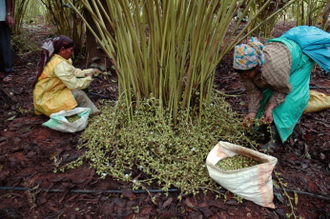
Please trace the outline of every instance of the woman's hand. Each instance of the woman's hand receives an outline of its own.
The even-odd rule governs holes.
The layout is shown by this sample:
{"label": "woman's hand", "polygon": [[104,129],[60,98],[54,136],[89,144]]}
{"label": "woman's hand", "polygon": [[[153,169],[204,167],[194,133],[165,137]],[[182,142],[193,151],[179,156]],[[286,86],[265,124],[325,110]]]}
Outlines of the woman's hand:
{"label": "woman's hand", "polygon": [[98,69],[94,69],[93,68],[92,73],[96,78],[99,74],[103,74],[101,73],[103,72]]}
{"label": "woman's hand", "polygon": [[88,76],[92,78],[93,78],[93,73],[92,72],[90,73],[86,73],[85,76],[88,77]]}
{"label": "woman's hand", "polygon": [[269,104],[269,105],[265,111],[264,116],[264,118],[260,121],[267,124],[269,124],[273,122],[272,110],[275,108],[273,104]]}
{"label": "woman's hand", "polygon": [[243,126],[245,126],[249,127],[253,125],[253,121],[256,116],[256,113],[250,112],[243,120]]}
{"label": "woman's hand", "polygon": [[269,124],[273,122],[272,110],[266,110],[264,114],[264,118],[260,121],[266,124]]}
{"label": "woman's hand", "polygon": [[86,73],[85,76],[87,77],[88,76],[92,77],[90,78],[96,77],[101,73],[103,72],[97,69],[93,69],[90,73]]}

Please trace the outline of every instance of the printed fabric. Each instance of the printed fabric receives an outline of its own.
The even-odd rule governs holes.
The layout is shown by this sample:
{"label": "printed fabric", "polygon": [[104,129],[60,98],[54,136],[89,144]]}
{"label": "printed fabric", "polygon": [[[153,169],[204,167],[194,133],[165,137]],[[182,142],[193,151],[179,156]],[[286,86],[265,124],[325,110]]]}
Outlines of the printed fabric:
{"label": "printed fabric", "polygon": [[263,45],[257,38],[253,37],[252,37],[247,44],[242,44],[235,46],[233,64],[233,68],[239,70],[247,70],[251,69],[257,65],[262,66],[264,62]]}

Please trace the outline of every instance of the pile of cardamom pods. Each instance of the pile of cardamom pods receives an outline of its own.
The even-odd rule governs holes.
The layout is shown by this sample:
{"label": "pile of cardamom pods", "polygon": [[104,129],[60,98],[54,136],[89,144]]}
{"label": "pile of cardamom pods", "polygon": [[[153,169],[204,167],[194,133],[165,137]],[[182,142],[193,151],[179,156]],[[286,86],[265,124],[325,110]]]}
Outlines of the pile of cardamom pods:
{"label": "pile of cardamom pods", "polygon": [[260,164],[260,162],[250,157],[239,154],[237,154],[237,155],[220,160],[216,165],[218,167],[222,170],[228,171],[229,170],[235,170],[244,168],[249,167]]}

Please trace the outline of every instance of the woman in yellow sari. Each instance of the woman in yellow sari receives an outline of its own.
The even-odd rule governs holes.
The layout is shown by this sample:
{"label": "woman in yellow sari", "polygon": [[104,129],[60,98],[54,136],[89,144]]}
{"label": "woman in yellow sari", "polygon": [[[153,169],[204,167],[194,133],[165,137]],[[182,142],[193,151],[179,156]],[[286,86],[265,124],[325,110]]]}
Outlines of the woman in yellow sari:
{"label": "woman in yellow sari", "polygon": [[62,35],[50,41],[45,42],[42,47],[41,57],[38,63],[38,73],[36,79],[33,84],[33,98],[35,113],[38,115],[44,114],[48,116],[53,113],[63,110],[69,110],[78,106],[81,107],[87,107],[91,108],[91,114],[97,114],[98,110],[94,104],[89,98],[83,90],[89,87],[92,81],[93,74],[100,72],[96,69],[87,69],[83,70],[73,67],[71,57],[73,53],[74,46],[74,42],[68,37]]}

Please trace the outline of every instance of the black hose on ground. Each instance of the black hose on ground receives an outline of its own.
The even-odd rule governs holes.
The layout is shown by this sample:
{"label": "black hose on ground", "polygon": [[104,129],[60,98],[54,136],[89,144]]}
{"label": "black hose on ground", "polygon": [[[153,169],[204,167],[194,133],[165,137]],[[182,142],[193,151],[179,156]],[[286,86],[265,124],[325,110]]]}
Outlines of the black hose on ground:
{"label": "black hose on ground", "polygon": [[[0,190],[4,190],[21,191],[39,191],[56,193],[57,192],[66,192],[66,190],[62,189],[43,189],[35,188],[15,187],[0,187]],[[75,190],[73,189],[68,192],[77,193],[122,193],[122,191],[120,190]],[[133,193],[142,193],[146,192],[155,193],[177,192],[181,191],[180,190],[176,188],[172,188],[167,191],[159,189],[142,190],[132,190]],[[307,192],[285,189],[285,191],[290,192],[294,192],[298,194],[305,195],[321,199],[330,200],[330,197],[329,197],[322,195],[315,194]]]}
{"label": "black hose on ground", "polygon": [[[34,188],[16,187],[0,187],[0,190],[4,190],[21,191],[39,191],[56,193],[57,192],[66,192],[66,190],[64,189],[48,189]],[[122,191],[120,190],[75,190],[73,189],[68,192],[77,193],[122,193]],[[148,190],[148,192],[155,193],[175,192],[177,192],[180,190],[174,188],[172,189],[168,189],[168,191],[157,189],[152,189]],[[133,193],[142,193],[147,192],[147,190],[132,190]]]}

